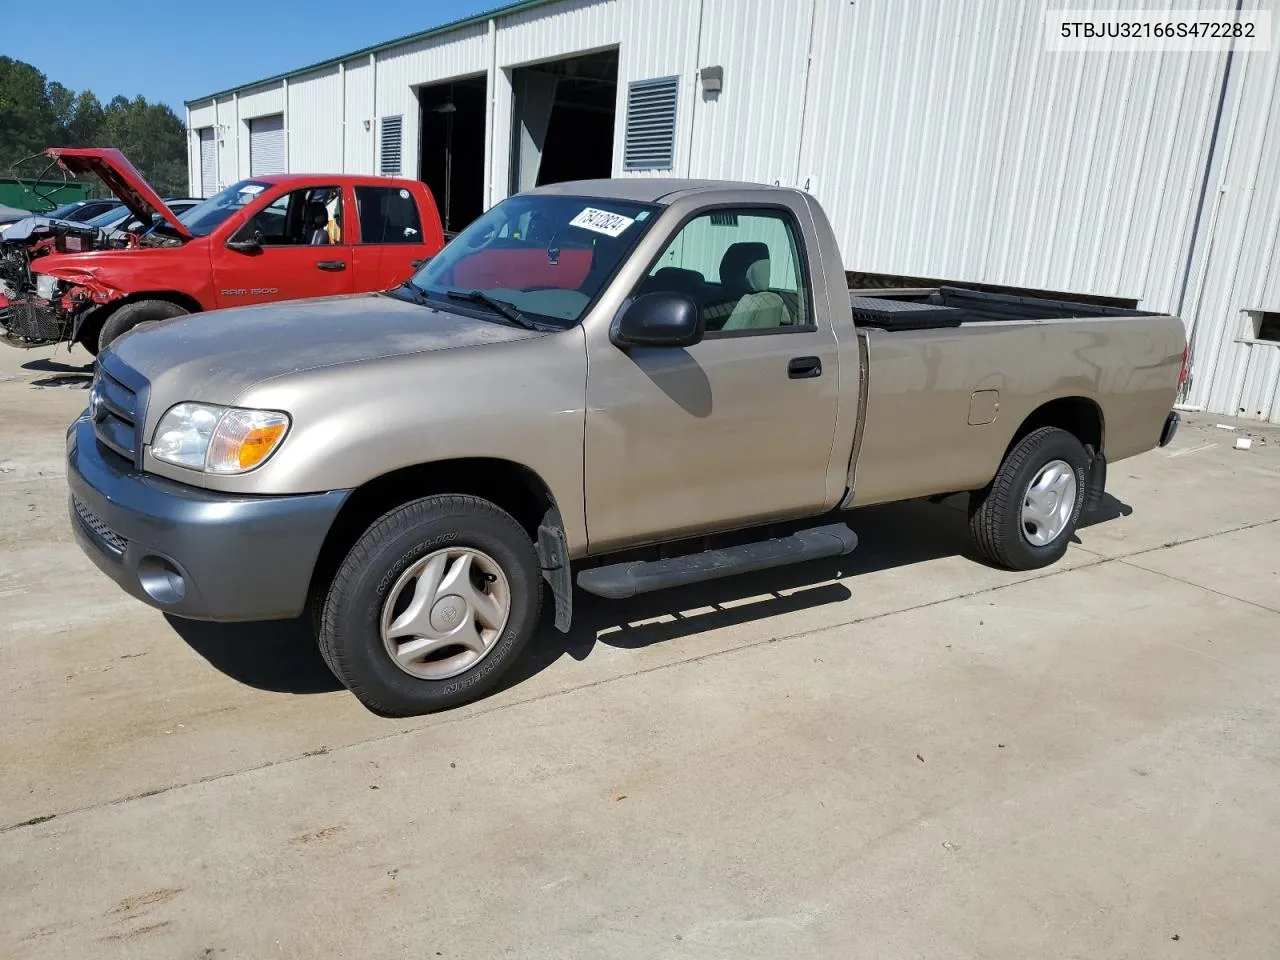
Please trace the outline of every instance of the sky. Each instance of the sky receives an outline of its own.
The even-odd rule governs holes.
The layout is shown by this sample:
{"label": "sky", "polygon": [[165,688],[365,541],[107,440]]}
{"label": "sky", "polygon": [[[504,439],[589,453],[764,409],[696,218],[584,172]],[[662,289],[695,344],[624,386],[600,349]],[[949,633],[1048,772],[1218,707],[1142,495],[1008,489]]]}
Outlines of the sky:
{"label": "sky", "polygon": [[169,104],[185,122],[184,101],[247,83],[505,5],[507,0],[237,0],[202,3],[192,0],[56,0],[56,17],[50,17],[50,4],[23,0],[0,0],[0,55],[31,63],[48,77],[76,91],[90,89],[105,103],[117,94]]}

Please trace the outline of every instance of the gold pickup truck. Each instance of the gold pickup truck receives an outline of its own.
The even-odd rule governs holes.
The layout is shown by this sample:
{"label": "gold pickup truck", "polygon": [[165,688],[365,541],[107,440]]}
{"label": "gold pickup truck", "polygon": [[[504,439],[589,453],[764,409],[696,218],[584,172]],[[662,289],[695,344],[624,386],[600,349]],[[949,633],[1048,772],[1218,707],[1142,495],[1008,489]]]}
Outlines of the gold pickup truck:
{"label": "gold pickup truck", "polygon": [[385,293],[237,309],[143,325],[102,352],[87,411],[67,431],[72,524],[86,553],[131,595],[179,617],[245,621],[313,615],[321,650],[336,675],[374,711],[413,715],[479,697],[510,668],[535,630],[546,594],[557,628],[569,629],[575,588],[611,598],[853,551],[859,506],[968,491],[973,545],[991,563],[1024,570],[1062,557],[1084,506],[1102,495],[1107,464],[1169,442],[1186,343],[1181,321],[1089,299],[1048,298],[946,285],[851,292],[833,232],[814,198],[796,191],[743,184],[640,179],[562,184],[515,196],[490,209],[400,287]]}

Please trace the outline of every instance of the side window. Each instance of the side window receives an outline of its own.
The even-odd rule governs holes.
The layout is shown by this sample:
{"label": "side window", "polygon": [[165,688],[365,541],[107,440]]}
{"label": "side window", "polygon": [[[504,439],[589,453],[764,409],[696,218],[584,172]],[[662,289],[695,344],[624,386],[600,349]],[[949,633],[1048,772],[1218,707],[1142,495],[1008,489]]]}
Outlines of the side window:
{"label": "side window", "polygon": [[417,205],[410,191],[404,188],[373,186],[355,186],[355,194],[360,226],[360,239],[362,244],[414,244],[423,242],[422,226]]}
{"label": "side window", "polygon": [[263,246],[333,245],[342,244],[342,210],[341,187],[318,187],[297,190],[281,196],[255,215],[247,226],[250,231],[255,230],[261,235]]}
{"label": "side window", "polygon": [[731,210],[712,210],[688,222],[667,246],[639,287],[640,294],[663,290],[689,295],[699,306],[708,334],[812,328],[811,306],[796,227],[792,218],[783,211],[753,209]]}

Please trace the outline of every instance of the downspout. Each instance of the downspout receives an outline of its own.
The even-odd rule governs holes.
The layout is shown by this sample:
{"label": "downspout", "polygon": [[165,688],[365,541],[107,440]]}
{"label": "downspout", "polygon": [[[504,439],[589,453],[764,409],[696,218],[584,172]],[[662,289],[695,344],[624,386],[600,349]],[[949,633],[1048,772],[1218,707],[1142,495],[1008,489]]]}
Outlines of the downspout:
{"label": "downspout", "polygon": [[235,163],[236,181],[243,179],[240,169],[241,155],[239,150],[240,140],[240,132],[241,124],[237,91],[233,93],[233,106],[234,128],[235,136],[234,140],[235,150]]}
{"label": "downspout", "polygon": [[494,130],[496,107],[497,75],[497,27],[495,18],[489,18],[487,26],[487,31],[489,50],[489,59],[487,83],[485,171],[484,206],[487,211],[493,204],[493,184],[494,154],[497,148]]}
{"label": "downspout", "polygon": [[342,110],[342,115],[340,127],[341,170],[346,173],[346,157],[345,148],[347,129],[347,96],[345,62],[339,62],[340,91]]}
{"label": "downspout", "polygon": [[[211,98],[214,114],[214,123],[215,141],[214,145],[215,177],[215,191],[220,190],[223,186],[221,170],[221,153],[226,141],[219,113],[217,98]],[[203,189],[203,182],[200,187]]]}
{"label": "downspout", "polygon": [[[798,187],[801,185],[801,166],[803,159],[805,140],[805,124],[807,111],[809,91],[809,84],[813,54],[813,43],[816,24],[816,0],[812,0],[810,7],[810,15],[809,34],[803,70],[799,131],[793,184]],[[811,188],[807,179],[802,187],[807,191]]]}
{"label": "downspout", "polygon": [[372,72],[370,116],[370,129],[372,133],[371,152],[371,174],[377,175],[378,171],[377,154],[378,131],[377,120],[377,66],[376,53],[370,53],[369,60]]}
{"label": "downspout", "polygon": [[700,95],[699,91],[700,87],[698,77],[702,53],[703,23],[705,0],[699,0],[698,7],[698,18],[697,37],[692,74],[694,78],[690,112],[688,143],[682,174],[686,177],[691,176],[693,148],[696,128],[697,103]]}
{"label": "downspout", "polygon": [[[199,159],[199,134],[192,129],[191,118],[191,109],[188,104],[185,109],[188,150],[188,159],[189,169],[188,182],[189,196],[198,196],[194,187],[194,177],[200,169]],[[192,156],[194,152],[196,161],[192,164]]]}
{"label": "downspout", "polygon": [[286,172],[291,171],[290,154],[290,119],[288,78],[282,78],[282,115],[284,139],[285,165]]}
{"label": "downspout", "polygon": [[[1232,113],[1222,146],[1220,158],[1215,159],[1230,82],[1235,52],[1234,41],[1229,47],[1225,58],[1221,85],[1210,140],[1212,145],[1207,160],[1192,228],[1192,242],[1189,249],[1185,271],[1176,306],[1176,314],[1185,321],[1186,298],[1190,284],[1193,264],[1200,235],[1200,226],[1209,192],[1211,178],[1216,166],[1219,172],[1217,188],[1213,193],[1210,217],[1205,232],[1207,245],[1197,273],[1195,300],[1190,324],[1187,331],[1188,355],[1188,375],[1177,398],[1182,407],[1190,395],[1195,377],[1195,337],[1216,235],[1216,225],[1223,195],[1227,188],[1225,177],[1229,165],[1242,95],[1238,94],[1232,106]],[[1237,22],[1244,0],[1237,0],[1236,6]]]}

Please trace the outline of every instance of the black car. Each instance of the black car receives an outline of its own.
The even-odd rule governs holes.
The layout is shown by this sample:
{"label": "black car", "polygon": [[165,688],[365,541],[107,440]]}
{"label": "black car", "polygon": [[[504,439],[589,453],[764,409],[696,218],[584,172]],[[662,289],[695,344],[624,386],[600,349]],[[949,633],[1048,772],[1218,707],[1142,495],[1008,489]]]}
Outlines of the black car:
{"label": "black car", "polygon": [[77,201],[60,206],[47,213],[38,214],[53,220],[63,220],[77,222],[85,222],[118,205],[120,201],[115,198]]}

